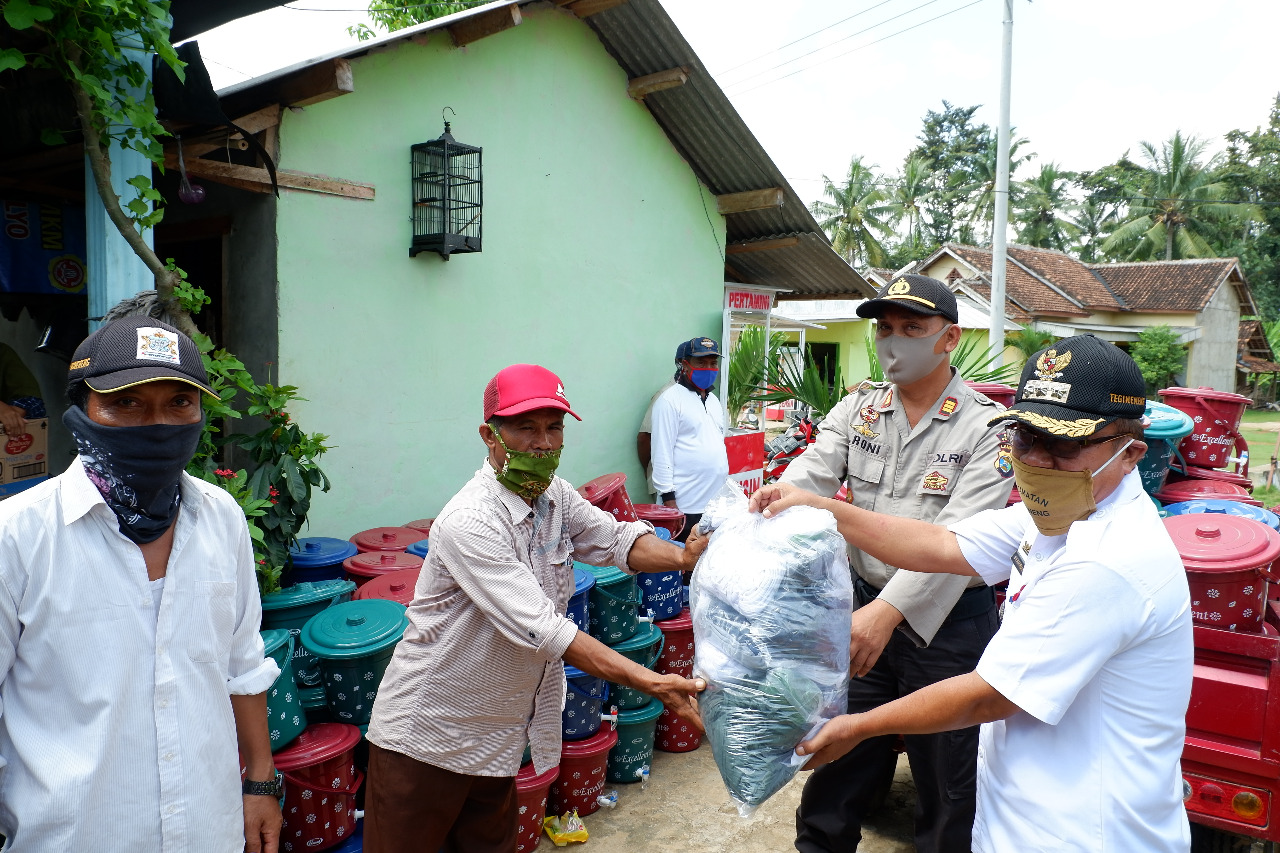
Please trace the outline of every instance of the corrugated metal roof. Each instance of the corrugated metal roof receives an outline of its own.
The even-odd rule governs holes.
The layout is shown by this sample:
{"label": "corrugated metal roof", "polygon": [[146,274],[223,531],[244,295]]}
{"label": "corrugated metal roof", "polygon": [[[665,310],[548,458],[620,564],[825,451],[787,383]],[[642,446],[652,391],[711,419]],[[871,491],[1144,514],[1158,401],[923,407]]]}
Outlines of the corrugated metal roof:
{"label": "corrugated metal roof", "polygon": [[[803,237],[795,246],[730,256],[726,267],[747,283],[785,287],[799,294],[829,296],[872,296],[875,290],[836,253],[808,210],[762,147],[657,0],[632,0],[584,19],[630,79],[679,67],[687,68],[688,80],[684,85],[648,94],[643,102],[701,181],[716,195],[779,187],[783,189],[783,205],[779,208],[726,215],[728,244],[743,243],[785,234]],[[536,0],[502,0],[392,33],[225,89],[219,95],[241,94],[271,80],[324,61],[361,55],[388,43],[408,38],[517,1],[521,5],[547,5]]]}

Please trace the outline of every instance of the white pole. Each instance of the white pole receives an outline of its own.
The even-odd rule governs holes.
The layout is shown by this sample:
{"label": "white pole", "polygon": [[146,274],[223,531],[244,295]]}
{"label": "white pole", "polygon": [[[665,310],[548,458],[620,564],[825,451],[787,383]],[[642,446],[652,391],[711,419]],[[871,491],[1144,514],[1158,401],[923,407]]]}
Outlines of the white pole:
{"label": "white pole", "polygon": [[991,309],[989,332],[989,346],[996,355],[993,364],[997,366],[1003,365],[1003,352],[1006,294],[1006,247],[1009,194],[1010,104],[1013,10],[1013,0],[1004,0],[1000,109],[997,142],[997,181],[992,242]]}

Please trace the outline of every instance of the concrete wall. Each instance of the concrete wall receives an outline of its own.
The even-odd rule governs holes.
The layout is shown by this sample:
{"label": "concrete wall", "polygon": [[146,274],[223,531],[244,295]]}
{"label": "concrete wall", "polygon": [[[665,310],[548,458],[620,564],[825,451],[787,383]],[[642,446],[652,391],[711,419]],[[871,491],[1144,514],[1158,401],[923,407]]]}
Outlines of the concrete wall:
{"label": "concrete wall", "polygon": [[1196,324],[1202,329],[1202,334],[1189,348],[1186,378],[1188,387],[1208,386],[1220,391],[1235,391],[1235,368],[1240,317],[1240,301],[1234,286],[1228,281],[1222,284],[1210,299],[1204,310],[1198,315]]}
{"label": "concrete wall", "polygon": [[[352,61],[355,92],[283,115],[281,166],[376,184],[374,202],[287,191],[277,205],[280,377],[310,400],[296,408],[303,429],[327,433],[336,448],[322,460],[334,489],[314,500],[310,535],[346,536],[365,528],[434,515],[483,462],[484,448],[478,437],[483,386],[497,370],[514,362],[538,362],[557,372],[582,423],[569,420],[561,473],[576,485],[605,472],[623,471],[637,500],[645,491],[634,448],[638,423],[651,394],[667,380],[676,343],[695,335],[720,335],[725,228],[713,201],[642,104],[625,96],[626,76],[585,23],[560,10],[528,10],[520,26],[457,50],[443,32]],[[443,262],[435,253],[410,258],[409,146],[438,137],[443,106],[454,107],[453,134],[458,141],[484,147],[484,251]]]}

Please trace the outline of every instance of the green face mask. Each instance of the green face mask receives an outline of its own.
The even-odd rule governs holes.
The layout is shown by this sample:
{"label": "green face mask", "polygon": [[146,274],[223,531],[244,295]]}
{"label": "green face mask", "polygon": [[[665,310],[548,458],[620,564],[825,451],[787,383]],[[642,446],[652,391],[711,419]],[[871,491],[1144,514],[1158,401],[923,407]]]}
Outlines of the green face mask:
{"label": "green face mask", "polygon": [[521,497],[532,501],[541,495],[549,488],[560,460],[561,450],[538,453],[522,451],[514,451],[507,447],[497,429],[490,427],[491,431],[506,454],[506,460],[501,470],[496,472],[496,478],[502,485]]}

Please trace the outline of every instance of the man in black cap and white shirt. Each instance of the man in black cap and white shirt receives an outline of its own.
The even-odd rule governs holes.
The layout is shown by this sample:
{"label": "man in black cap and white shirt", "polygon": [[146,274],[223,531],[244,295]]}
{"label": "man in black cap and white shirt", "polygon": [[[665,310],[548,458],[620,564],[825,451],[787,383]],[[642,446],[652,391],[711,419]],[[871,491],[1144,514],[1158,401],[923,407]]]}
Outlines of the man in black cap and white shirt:
{"label": "man in black cap and white shirt", "polygon": [[706,337],[698,337],[680,344],[677,350],[675,384],[660,395],[652,407],[652,479],[660,504],[678,508],[686,516],[685,527],[675,540],[683,542],[727,477],[729,468],[725,443],[726,425],[725,409],[712,390],[718,376],[720,356],[717,341]]}
{"label": "man in black cap and white shirt", "polygon": [[79,456],[63,474],[0,503],[0,828],[11,851],[145,850],[276,853],[281,822],[279,776],[273,767],[265,694],[280,672],[259,636],[261,609],[249,533],[241,507],[225,490],[183,473],[196,450],[204,423],[201,394],[214,394],[193,340],[152,317],[129,317],[106,324],[77,348],[68,378],[69,408],[63,419],[78,445]]}
{"label": "man in black cap and white shirt", "polygon": [[799,503],[829,508],[850,544],[906,569],[978,577],[989,584],[1009,582],[1003,622],[974,669],[867,712],[837,717],[796,750],[816,766],[832,761],[864,741],[894,733],[946,732],[981,724],[977,810],[971,849],[984,853],[1037,850],[1184,853],[1191,845],[1180,770],[1194,654],[1188,585],[1180,557],[1134,470],[1143,455],[1144,380],[1133,359],[1113,345],[1086,334],[1063,340],[1027,360],[1015,405],[992,420],[1007,421],[1012,463],[1023,503],[944,526],[862,510],[783,486],[765,486],[751,502],[768,516]]}
{"label": "man in black cap and white shirt", "polygon": [[[961,336],[956,298],[940,280],[908,274],[892,281],[873,299],[859,306],[858,315],[875,319],[877,356],[888,382],[862,382],[823,421],[817,442],[790,464],[781,481],[829,497],[845,482],[855,507],[943,525],[1007,503],[1012,485],[1012,468],[998,431],[987,426],[999,405],[969,388],[948,361]],[[940,680],[972,670],[998,625],[993,592],[977,579],[899,571],[898,564],[850,548],[857,607],[852,619],[849,712],[865,711]],[[857,848],[862,823],[890,783],[897,759],[892,733],[866,742],[808,779],[797,813],[797,849],[805,853],[844,853]],[[919,853],[968,853],[975,806],[974,789],[978,732],[976,726],[960,732],[906,737],[906,747],[917,791],[915,842]]]}

